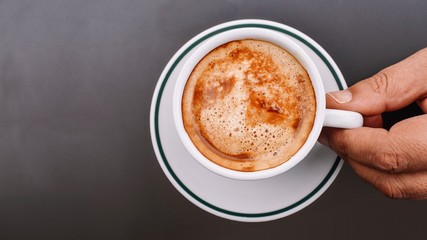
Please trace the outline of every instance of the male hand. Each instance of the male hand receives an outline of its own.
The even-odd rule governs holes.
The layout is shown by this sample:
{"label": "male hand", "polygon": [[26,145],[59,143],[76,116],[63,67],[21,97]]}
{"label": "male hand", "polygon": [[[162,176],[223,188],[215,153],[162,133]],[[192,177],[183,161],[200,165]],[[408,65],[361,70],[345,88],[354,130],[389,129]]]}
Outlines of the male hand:
{"label": "male hand", "polygon": [[353,129],[324,128],[318,141],[329,146],[348,162],[358,175],[371,184],[390,198],[421,199],[427,199],[427,114],[422,115],[410,118],[397,123],[388,131],[382,128],[382,113],[400,109],[416,101],[423,112],[427,113],[427,47],[404,60],[381,71],[372,77],[359,82],[346,90],[330,93],[326,95],[327,107],[355,111],[361,113],[364,117],[365,123],[364,127]]}

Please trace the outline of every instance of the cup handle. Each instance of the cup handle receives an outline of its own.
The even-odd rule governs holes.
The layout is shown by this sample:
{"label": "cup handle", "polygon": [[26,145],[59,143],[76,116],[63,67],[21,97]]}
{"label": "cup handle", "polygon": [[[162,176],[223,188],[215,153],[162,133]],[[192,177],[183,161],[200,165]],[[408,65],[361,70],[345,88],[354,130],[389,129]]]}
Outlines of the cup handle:
{"label": "cup handle", "polygon": [[327,127],[344,128],[355,128],[362,127],[363,125],[363,118],[361,114],[359,113],[350,111],[333,109],[326,109],[325,114],[325,118],[323,126]]}

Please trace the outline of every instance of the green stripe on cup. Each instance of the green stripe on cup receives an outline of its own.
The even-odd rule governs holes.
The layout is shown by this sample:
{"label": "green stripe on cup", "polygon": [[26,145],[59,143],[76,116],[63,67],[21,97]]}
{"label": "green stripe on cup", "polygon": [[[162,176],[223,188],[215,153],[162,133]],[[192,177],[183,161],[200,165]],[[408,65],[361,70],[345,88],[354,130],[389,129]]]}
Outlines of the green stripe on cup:
{"label": "green stripe on cup", "polygon": [[333,165],[327,175],[313,191],[298,201],[284,208],[273,211],[262,213],[243,213],[231,211],[213,205],[199,197],[184,185],[174,172],[167,160],[160,140],[159,125],[159,110],[163,92],[166,84],[179,62],[183,59],[186,54],[203,41],[219,33],[234,29],[243,28],[262,28],[274,30],[288,35],[303,43],[316,53],[326,65],[331,72],[340,90],[344,89],[336,72],[330,63],[320,51],[303,38],[296,34],[281,28],[264,24],[239,24],[234,26],[225,27],[209,33],[197,40],[181,53],[173,63],[167,73],[160,87],[155,107],[154,117],[155,135],[160,154],[167,169],[173,178],[185,192],[189,194],[193,198],[205,206],[221,213],[238,217],[253,218],[267,217],[286,212],[302,204],[315,195],[329,180],[339,165],[340,161],[340,157],[337,157]]}

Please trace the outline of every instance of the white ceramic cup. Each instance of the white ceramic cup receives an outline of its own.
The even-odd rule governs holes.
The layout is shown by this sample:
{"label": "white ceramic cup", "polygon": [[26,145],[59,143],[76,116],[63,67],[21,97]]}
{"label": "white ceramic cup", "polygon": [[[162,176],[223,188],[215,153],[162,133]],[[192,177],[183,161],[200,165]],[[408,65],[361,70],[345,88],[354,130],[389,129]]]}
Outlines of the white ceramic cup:
{"label": "white ceramic cup", "polygon": [[[174,91],[173,100],[173,114],[174,120],[178,134],[183,144],[193,158],[206,168],[219,175],[239,180],[257,180],[272,177],[285,172],[293,167],[307,156],[307,155],[314,146],[324,126],[343,128],[355,128],[363,126],[363,119],[361,114],[349,111],[326,109],[325,91],[321,77],[315,64],[302,48],[285,35],[268,29],[251,28],[229,30],[218,34],[211,37],[203,43],[193,52],[185,63],[178,76]],[[244,172],[228,169],[217,164],[211,161],[198,151],[185,130],[182,117],[182,97],[185,85],[192,71],[199,61],[212,50],[221,45],[229,42],[243,39],[254,39],[267,41],[277,45],[289,52],[303,65],[310,77],[316,96],[316,115],[313,127],[306,141],[294,156],[287,161],[275,167],[264,170],[249,172]]]}

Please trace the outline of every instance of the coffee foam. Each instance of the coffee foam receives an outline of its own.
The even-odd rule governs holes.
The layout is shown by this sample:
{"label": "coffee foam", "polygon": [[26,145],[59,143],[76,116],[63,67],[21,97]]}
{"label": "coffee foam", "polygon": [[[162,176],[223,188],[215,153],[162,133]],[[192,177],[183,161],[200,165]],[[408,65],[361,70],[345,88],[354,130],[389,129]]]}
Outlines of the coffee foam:
{"label": "coffee foam", "polygon": [[184,126],[191,139],[200,152],[212,161],[222,166],[239,171],[256,171],[273,167],[285,162],[295,154],[305,141],[311,130],[314,120],[316,107],[314,91],[308,74],[298,61],[290,54],[280,47],[267,42],[255,40],[242,40],[228,43],[216,48],[202,59],[197,65],[188,79],[183,95],[182,108]]}

